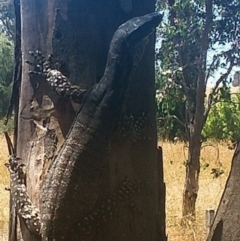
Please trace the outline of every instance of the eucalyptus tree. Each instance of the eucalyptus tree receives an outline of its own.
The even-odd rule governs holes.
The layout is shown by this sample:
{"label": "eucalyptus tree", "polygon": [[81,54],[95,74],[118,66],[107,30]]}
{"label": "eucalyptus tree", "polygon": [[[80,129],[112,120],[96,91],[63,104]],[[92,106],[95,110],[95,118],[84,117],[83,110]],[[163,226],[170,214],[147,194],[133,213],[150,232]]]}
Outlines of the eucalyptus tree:
{"label": "eucalyptus tree", "polygon": [[[177,124],[182,131],[184,138],[188,143],[188,158],[186,168],[186,174],[183,195],[183,216],[191,216],[195,214],[195,208],[199,187],[200,158],[201,146],[205,136],[202,136],[202,131],[207,119],[211,107],[221,100],[226,97],[228,81],[234,66],[239,66],[239,42],[240,4],[238,0],[233,1],[227,0],[222,1],[218,0],[185,0],[181,1],[175,0],[170,0],[166,1],[159,1],[158,7],[165,10],[167,14],[167,18],[159,30],[162,37],[161,47],[157,53],[157,58],[159,65],[158,72],[157,70],[159,84],[161,87],[158,91],[158,104],[161,108],[161,113],[159,109],[160,119],[172,118],[176,120],[175,125]],[[209,95],[206,95],[206,87],[213,78],[214,86]],[[166,115],[161,115],[162,111]],[[167,102],[168,104],[162,105]]]}

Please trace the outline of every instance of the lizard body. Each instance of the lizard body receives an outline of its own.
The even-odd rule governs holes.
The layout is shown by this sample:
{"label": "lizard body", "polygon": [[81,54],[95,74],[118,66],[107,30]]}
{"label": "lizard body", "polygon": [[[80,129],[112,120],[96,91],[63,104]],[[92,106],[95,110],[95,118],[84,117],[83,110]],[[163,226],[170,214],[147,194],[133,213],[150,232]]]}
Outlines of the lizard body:
{"label": "lizard body", "polygon": [[[87,91],[81,89],[80,87],[72,86],[66,77],[52,65],[51,55],[46,62],[40,52],[36,53],[33,73],[37,73],[42,71],[51,88],[61,95],[72,98],[73,102],[74,101],[83,103],[70,129],[65,141],[58,154],[51,164],[43,182],[43,186],[40,195],[40,205],[41,221],[39,217],[39,213],[32,209],[32,216],[28,216],[32,221],[29,223],[27,218],[25,224],[30,225],[37,223],[36,233],[41,225],[40,233],[43,241],[50,241],[67,240],[74,237],[77,228],[69,238],[68,234],[76,224],[83,223],[83,219],[96,208],[97,203],[99,203],[99,195],[102,184],[108,174],[108,167],[109,163],[108,156],[111,139],[114,125],[118,116],[121,111],[129,81],[129,77],[133,68],[140,61],[144,46],[140,46],[140,53],[137,48],[142,40],[145,44],[145,39],[153,32],[163,17],[155,12],[141,17],[134,18],[121,25],[116,31],[111,42],[106,66],[104,74],[100,82]],[[24,196],[29,209],[32,206],[26,193]],[[18,214],[22,217],[27,216],[23,213],[19,211],[23,210],[19,206],[17,206]],[[125,187],[126,193],[125,198],[129,200],[129,188]],[[21,190],[27,193],[22,183]],[[80,237],[71,240],[84,240]],[[18,197],[23,194],[17,193]],[[117,202],[122,199],[117,198]],[[104,219],[101,216],[99,220]]]}

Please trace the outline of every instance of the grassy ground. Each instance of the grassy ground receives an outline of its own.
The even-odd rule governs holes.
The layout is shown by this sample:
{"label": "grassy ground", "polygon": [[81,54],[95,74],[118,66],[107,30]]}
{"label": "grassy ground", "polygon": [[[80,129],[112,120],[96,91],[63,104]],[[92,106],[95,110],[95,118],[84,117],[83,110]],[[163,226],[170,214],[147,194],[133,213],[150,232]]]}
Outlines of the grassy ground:
{"label": "grassy ground", "polygon": [[9,205],[9,192],[5,190],[5,187],[9,187],[9,174],[7,168],[3,165],[6,161],[8,156],[8,152],[4,137],[1,134],[0,139],[0,188],[0,241],[8,240],[7,239],[8,229],[8,225]]}
{"label": "grassy ground", "polygon": [[[229,150],[226,145],[214,143],[215,144],[205,144],[202,150],[201,161],[201,170],[199,188],[200,186],[196,207],[196,223],[188,223],[186,228],[181,227],[180,223],[181,219],[182,199],[182,192],[184,183],[185,169],[184,161],[186,160],[187,150],[182,143],[173,144],[171,143],[158,143],[163,146],[164,166],[164,171],[166,186],[166,210],[167,232],[169,241],[206,241],[205,214],[205,209],[212,208],[216,210],[222,194],[229,171],[233,154],[233,150]],[[217,178],[213,178],[211,171],[212,168],[221,168],[225,172]]]}
{"label": "grassy ground", "polygon": [[[204,217],[206,208],[212,208],[216,209],[225,185],[225,182],[229,172],[233,151],[228,149],[226,145],[220,144],[207,145],[202,149],[200,183],[200,187],[197,205],[197,219],[195,223],[188,223],[186,228],[182,228],[180,225],[182,198],[182,192],[185,174],[185,168],[184,163],[186,159],[186,149],[182,143],[173,144],[171,143],[158,143],[162,145],[164,153],[164,173],[167,190],[166,205],[166,215],[168,239],[170,241],[201,241],[205,240],[206,234],[206,230],[204,224],[205,220]],[[0,207],[0,241],[7,240],[8,224],[8,218],[9,192],[5,191],[4,188],[9,186],[9,176],[4,164],[6,162],[8,153],[4,138],[0,137]],[[219,177],[215,179],[211,173],[211,168],[220,168],[224,170],[224,173]]]}

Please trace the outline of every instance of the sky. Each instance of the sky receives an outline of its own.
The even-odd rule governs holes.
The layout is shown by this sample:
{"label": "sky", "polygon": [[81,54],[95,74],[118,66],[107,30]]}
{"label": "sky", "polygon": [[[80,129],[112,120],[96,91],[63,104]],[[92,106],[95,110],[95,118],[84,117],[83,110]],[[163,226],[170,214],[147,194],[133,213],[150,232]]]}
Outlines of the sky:
{"label": "sky", "polygon": [[[214,54],[218,54],[229,49],[230,49],[230,44],[226,44],[225,46],[221,46],[216,44],[214,47],[215,51],[211,50],[208,52],[207,61],[209,65],[212,61]],[[216,83],[216,82],[221,76],[223,74],[226,72],[226,69],[222,68],[219,68],[211,77],[210,75],[207,85],[207,87],[214,87]],[[238,71],[240,71],[240,66],[236,67],[233,67],[233,68],[230,74],[228,79],[232,78],[233,80],[234,74]],[[161,40],[156,42],[156,49],[160,48],[161,44]]]}
{"label": "sky", "polygon": [[[221,77],[222,73],[225,73],[227,69],[219,68],[218,71],[215,72],[214,75],[209,78],[208,85],[206,86],[210,87],[213,87],[218,79]],[[225,46],[220,46],[218,45],[214,46],[215,51],[209,51],[208,56],[208,62],[210,63],[215,53],[216,54],[221,53],[221,51],[225,51],[229,49],[230,47],[230,45],[228,44]],[[238,71],[240,71],[240,66],[238,67],[233,67],[233,68],[229,76],[229,78],[232,78],[233,80],[234,74]]]}
{"label": "sky", "polygon": [[[215,54],[221,53],[221,51],[225,51],[229,49],[230,49],[230,44],[226,44],[225,46],[221,46],[216,44],[214,47],[215,50],[213,51],[214,50],[209,51],[208,56],[208,63],[211,63],[214,55]],[[226,69],[220,68],[211,76],[210,75],[207,85],[209,87],[214,87],[217,80],[221,77],[222,73],[224,74],[226,71]],[[233,79],[234,74],[238,71],[240,71],[240,66],[236,67],[233,67],[233,68],[229,76],[229,80],[231,78]],[[163,22],[167,22],[168,12],[169,11],[165,11],[160,13],[164,14],[163,21]],[[158,41],[156,44],[156,48],[159,48],[161,44],[161,41]]]}

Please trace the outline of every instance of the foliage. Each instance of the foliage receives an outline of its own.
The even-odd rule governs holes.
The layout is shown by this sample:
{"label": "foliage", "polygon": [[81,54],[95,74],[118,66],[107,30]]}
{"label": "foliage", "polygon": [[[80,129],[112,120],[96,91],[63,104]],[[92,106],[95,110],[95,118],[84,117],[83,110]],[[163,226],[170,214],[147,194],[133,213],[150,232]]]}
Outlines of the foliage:
{"label": "foliage", "polygon": [[12,0],[0,0],[0,32],[9,37],[9,39],[13,40],[14,38],[15,20],[15,16],[13,2]]}
{"label": "foliage", "polygon": [[[169,18],[162,25],[159,32],[163,38],[157,57],[158,69],[158,85],[162,87],[158,92],[161,96],[158,100],[158,119],[165,119],[166,125],[173,123],[166,121],[174,109],[178,123],[178,128],[174,128],[181,132],[180,124],[185,127],[185,132],[180,133],[180,139],[187,139],[189,148],[188,149],[185,183],[183,195],[183,203],[182,214],[184,218],[191,217],[195,218],[195,213],[196,197],[198,196],[201,148],[203,139],[202,132],[204,126],[207,120],[211,108],[219,102],[228,97],[227,86],[228,79],[233,67],[239,65],[240,53],[239,43],[240,37],[239,29],[240,19],[240,4],[239,0],[204,0],[167,0],[160,4],[165,7]],[[206,87],[210,77],[221,71],[219,79],[215,79],[215,85],[210,94],[206,96]],[[169,129],[174,130],[172,126],[165,128],[169,133]],[[163,103],[167,101],[167,105]]]}
{"label": "foliage", "polygon": [[[192,0],[186,0],[182,1],[174,0],[159,1],[158,6],[166,12],[167,17],[160,27],[159,32],[162,39],[161,45],[156,54],[157,64],[157,81],[156,85],[157,91],[157,115],[159,122],[159,135],[164,139],[168,139],[172,140],[174,135],[183,140],[188,140],[190,136],[190,126],[196,121],[195,116],[196,112],[202,112],[203,119],[197,128],[202,129],[207,119],[208,114],[212,106],[226,98],[229,94],[227,86],[228,86],[229,76],[234,66],[239,65],[239,45],[240,33],[238,27],[240,23],[240,4],[238,0],[233,1],[227,0],[224,1],[216,0],[212,2],[212,9],[204,5],[206,1]],[[204,93],[209,80],[221,71],[220,77],[216,80],[211,94],[207,97]],[[211,5],[211,0],[206,2]],[[201,105],[204,105],[202,110]],[[197,107],[201,109],[196,110]]]}
{"label": "foliage", "polygon": [[158,89],[156,95],[157,113],[158,133],[159,137],[163,140],[168,140],[173,141],[175,137],[179,137],[180,140],[187,140],[186,133],[185,119],[184,112],[186,102],[182,93],[177,90],[179,89],[172,85],[171,92],[167,94],[159,91],[159,90],[163,89],[163,85],[165,81],[163,76],[162,80],[158,80],[156,84]]}
{"label": "foliage", "polygon": [[240,113],[240,93],[233,94],[231,100],[227,101],[228,100],[222,101],[220,102],[213,107],[212,108],[209,114],[209,116],[203,130],[203,134],[206,138],[211,139],[218,140],[230,140],[234,142],[238,140],[239,140],[240,134],[240,117],[239,119]]}
{"label": "foliage", "polygon": [[3,35],[0,35],[0,82],[0,118],[4,117],[6,113],[9,104],[9,100],[11,92],[12,73],[13,69],[13,43],[7,37],[2,34]]}
{"label": "foliage", "polygon": [[10,118],[7,125],[4,124],[5,120],[1,119],[3,120],[0,120],[0,135],[4,133],[3,132],[13,133],[14,127],[14,119],[12,118]]}

